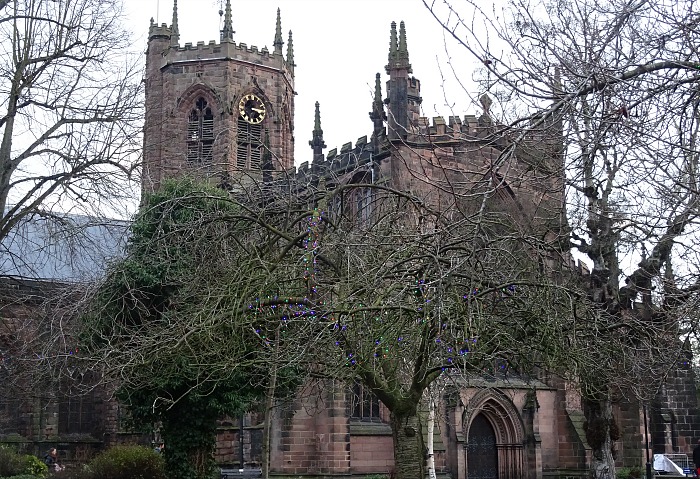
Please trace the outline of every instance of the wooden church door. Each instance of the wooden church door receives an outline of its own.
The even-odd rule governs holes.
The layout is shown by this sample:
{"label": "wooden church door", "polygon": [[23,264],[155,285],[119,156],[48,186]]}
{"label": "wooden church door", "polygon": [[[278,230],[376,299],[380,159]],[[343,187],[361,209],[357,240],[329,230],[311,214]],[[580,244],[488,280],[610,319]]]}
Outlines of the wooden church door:
{"label": "wooden church door", "polygon": [[467,479],[498,479],[498,460],[496,442],[496,435],[489,421],[482,414],[478,414],[473,420],[469,428],[467,450]]}

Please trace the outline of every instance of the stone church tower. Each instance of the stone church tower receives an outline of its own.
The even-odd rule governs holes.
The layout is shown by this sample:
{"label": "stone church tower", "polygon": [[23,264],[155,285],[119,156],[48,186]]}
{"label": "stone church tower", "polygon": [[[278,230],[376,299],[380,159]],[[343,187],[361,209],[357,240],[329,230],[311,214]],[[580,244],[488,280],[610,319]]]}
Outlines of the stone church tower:
{"label": "stone church tower", "polygon": [[294,59],[291,30],[284,55],[280,16],[278,11],[272,51],[234,42],[230,0],[226,1],[223,26],[218,42],[179,45],[177,0],[174,0],[172,24],[155,25],[151,19],[147,52],[145,86],[145,114],[142,193],[153,192],[165,178],[187,174],[222,182],[232,177],[258,179],[293,167],[294,72]]}

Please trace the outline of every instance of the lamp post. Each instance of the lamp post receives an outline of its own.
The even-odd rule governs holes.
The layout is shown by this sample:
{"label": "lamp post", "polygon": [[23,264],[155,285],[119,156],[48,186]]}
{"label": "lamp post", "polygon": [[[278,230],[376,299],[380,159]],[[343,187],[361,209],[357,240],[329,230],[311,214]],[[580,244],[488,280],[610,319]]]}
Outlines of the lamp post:
{"label": "lamp post", "polygon": [[244,423],[245,416],[242,412],[239,417],[239,472],[242,473],[244,472]]}
{"label": "lamp post", "polygon": [[647,425],[647,407],[645,402],[643,405],[644,433],[645,437],[646,463],[646,479],[652,479],[652,474],[650,458],[649,447],[649,439]]}

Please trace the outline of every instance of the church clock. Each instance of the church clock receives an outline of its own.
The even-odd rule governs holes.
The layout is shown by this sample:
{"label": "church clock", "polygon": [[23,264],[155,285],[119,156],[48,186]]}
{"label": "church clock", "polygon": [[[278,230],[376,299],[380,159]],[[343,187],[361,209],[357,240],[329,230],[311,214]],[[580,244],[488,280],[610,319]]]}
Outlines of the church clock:
{"label": "church clock", "polygon": [[248,94],[243,96],[239,102],[239,112],[241,117],[247,122],[251,124],[258,124],[262,122],[265,117],[266,113],[264,102],[259,97],[254,94]]}
{"label": "church clock", "polygon": [[223,178],[250,180],[251,176],[260,181],[267,180],[273,172],[288,172],[294,165],[294,54],[290,38],[284,55],[280,13],[270,22],[274,35],[274,50],[245,44],[234,39],[230,5],[233,0],[222,0],[223,21],[218,42],[181,46],[178,23],[177,0],[164,0],[173,4],[173,19],[171,25],[151,23],[146,60],[143,171],[142,187],[144,195],[156,191],[167,178],[189,174],[201,180],[218,182]]}

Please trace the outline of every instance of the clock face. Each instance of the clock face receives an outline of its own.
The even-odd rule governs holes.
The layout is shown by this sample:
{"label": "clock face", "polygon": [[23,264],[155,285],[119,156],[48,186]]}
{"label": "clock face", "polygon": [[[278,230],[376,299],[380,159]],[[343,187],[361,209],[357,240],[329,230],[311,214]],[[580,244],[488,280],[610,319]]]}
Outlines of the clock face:
{"label": "clock face", "polygon": [[262,122],[266,113],[264,102],[259,97],[254,94],[248,94],[243,96],[239,102],[239,113],[244,120],[252,124],[258,124]]}

